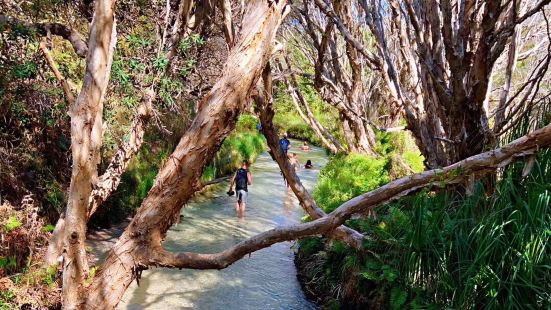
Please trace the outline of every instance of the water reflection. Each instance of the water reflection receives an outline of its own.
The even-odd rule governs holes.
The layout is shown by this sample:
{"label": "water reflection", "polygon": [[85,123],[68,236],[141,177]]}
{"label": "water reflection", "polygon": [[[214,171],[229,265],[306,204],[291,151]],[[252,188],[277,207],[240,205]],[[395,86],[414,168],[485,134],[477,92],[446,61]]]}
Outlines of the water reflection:
{"label": "water reflection", "polygon": [[[296,271],[293,261],[292,242],[284,242],[253,253],[224,270],[185,270],[155,269],[144,271],[139,287],[134,283],[130,286],[118,308],[123,309],[252,309],[316,309],[314,305],[306,299],[296,278]],[[219,184],[207,193],[196,198],[182,212],[181,222],[173,227],[169,232],[164,247],[173,251],[191,251],[207,253],[218,252],[249,237],[274,227],[298,223],[304,214],[292,192],[288,192],[280,174],[280,170],[267,154],[263,154],[251,168],[253,174],[254,182],[250,188],[245,218],[236,217],[235,196],[230,197],[226,195],[228,184]],[[319,169],[326,161],[325,152],[317,147],[306,153],[294,149],[303,163],[310,158],[315,164],[315,170],[299,170],[299,175],[307,188],[311,189],[315,183]],[[298,141],[293,141],[295,146],[300,145]]]}

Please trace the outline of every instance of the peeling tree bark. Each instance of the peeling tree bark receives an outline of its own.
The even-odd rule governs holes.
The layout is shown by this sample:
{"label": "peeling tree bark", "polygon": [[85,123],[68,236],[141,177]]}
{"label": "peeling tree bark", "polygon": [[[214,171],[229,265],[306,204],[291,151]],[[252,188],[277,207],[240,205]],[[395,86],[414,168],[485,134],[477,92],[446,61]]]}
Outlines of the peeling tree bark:
{"label": "peeling tree bark", "polygon": [[91,28],[86,73],[82,88],[77,99],[69,112],[71,119],[71,145],[73,165],[71,182],[68,194],[68,202],[65,220],[65,232],[63,236],[64,253],[63,270],[63,305],[65,309],[75,309],[78,305],[79,289],[83,282],[87,267],[87,260],[84,245],[86,230],[88,203],[94,184],[97,180],[97,168],[100,158],[100,150],[102,143],[102,131],[103,101],[109,78],[116,36],[114,10],[115,0],[98,0],[95,5],[95,13]]}
{"label": "peeling tree bark", "polygon": [[242,35],[231,51],[220,79],[198,105],[199,112],[188,130],[157,176],[155,183],[133,220],[115,245],[83,298],[85,307],[89,309],[112,309],[117,305],[125,290],[135,278],[139,277],[140,271],[154,263],[151,259],[157,251],[162,251],[161,242],[175,217],[183,205],[200,186],[200,178],[205,166],[213,157],[228,134],[234,129],[238,115],[243,110],[251,92],[271,54],[272,47],[277,30],[286,13],[286,1],[253,0],[249,2],[243,20]]}
{"label": "peeling tree bark", "polygon": [[223,18],[223,25],[224,33],[228,47],[229,49],[233,46],[235,34],[235,29],[232,20],[232,15],[231,2],[228,0],[218,0],[218,4],[221,10]]}

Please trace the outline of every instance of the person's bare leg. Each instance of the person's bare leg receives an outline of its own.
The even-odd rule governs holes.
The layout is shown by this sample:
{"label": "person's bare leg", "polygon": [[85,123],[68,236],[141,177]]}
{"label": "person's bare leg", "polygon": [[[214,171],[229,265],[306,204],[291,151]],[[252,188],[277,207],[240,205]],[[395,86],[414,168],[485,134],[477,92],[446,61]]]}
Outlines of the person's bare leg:
{"label": "person's bare leg", "polygon": [[237,212],[239,218],[245,217],[244,216],[244,203],[240,202],[242,203],[238,203],[238,207]]}

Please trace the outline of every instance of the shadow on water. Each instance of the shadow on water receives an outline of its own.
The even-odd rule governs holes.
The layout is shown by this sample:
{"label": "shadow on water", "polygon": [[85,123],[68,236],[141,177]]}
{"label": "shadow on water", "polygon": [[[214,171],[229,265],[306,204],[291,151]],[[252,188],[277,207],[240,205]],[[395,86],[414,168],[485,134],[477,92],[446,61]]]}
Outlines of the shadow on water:
{"label": "shadow on water", "polygon": [[[131,284],[118,308],[123,309],[267,309],[316,309],[315,305],[307,300],[296,277],[296,272],[293,260],[292,242],[284,242],[253,253],[223,270],[176,270],[160,268],[144,271],[139,288],[135,283]],[[292,192],[288,192],[280,174],[279,166],[264,152],[251,168],[253,175],[253,184],[249,190],[249,199],[244,218],[237,218],[234,207],[236,198],[225,195],[229,183],[219,184],[204,194],[199,195],[183,209],[181,222],[171,228],[164,243],[165,248],[172,251],[190,251],[208,253],[221,251],[251,236],[275,227],[298,223],[304,214]],[[319,168],[326,163],[327,157],[322,149],[314,148],[307,153],[296,150],[302,165],[310,158],[313,162],[316,169],[299,171],[299,175],[307,188],[312,189],[317,179]],[[96,255],[108,249],[105,245],[92,242]],[[298,141],[293,141],[295,146],[300,145]]]}

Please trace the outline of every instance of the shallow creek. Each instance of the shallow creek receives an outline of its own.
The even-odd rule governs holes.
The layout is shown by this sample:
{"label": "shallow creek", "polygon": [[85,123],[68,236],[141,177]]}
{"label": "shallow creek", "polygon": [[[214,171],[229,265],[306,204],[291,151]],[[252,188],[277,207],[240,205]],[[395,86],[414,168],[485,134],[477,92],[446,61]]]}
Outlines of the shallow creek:
{"label": "shallow creek", "polygon": [[[293,251],[293,242],[284,242],[248,255],[224,270],[175,270],[160,268],[144,271],[138,287],[135,282],[131,284],[118,308],[123,309],[245,309],[316,309],[315,305],[306,299],[297,279]],[[211,186],[208,190],[198,195],[182,210],[180,223],[173,226],[168,233],[164,246],[167,250],[209,253],[221,251],[251,236],[275,227],[299,223],[304,213],[293,193],[286,190],[277,164],[264,152],[252,166],[253,184],[249,189],[249,199],[244,218],[238,218],[234,210],[235,196],[229,198],[226,194],[228,186],[227,182]],[[289,152],[296,152],[302,165],[309,159],[314,163],[314,170],[299,170],[299,176],[308,189],[312,189],[315,184],[319,170],[327,161],[327,157],[322,149],[313,147],[311,151],[306,153],[299,150],[300,142],[293,139],[293,148]],[[102,259],[115,238],[106,238],[92,234],[89,244],[98,260]],[[121,229],[114,229],[111,233],[115,235]]]}

